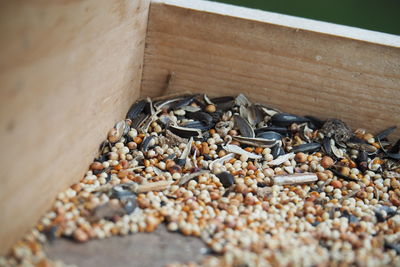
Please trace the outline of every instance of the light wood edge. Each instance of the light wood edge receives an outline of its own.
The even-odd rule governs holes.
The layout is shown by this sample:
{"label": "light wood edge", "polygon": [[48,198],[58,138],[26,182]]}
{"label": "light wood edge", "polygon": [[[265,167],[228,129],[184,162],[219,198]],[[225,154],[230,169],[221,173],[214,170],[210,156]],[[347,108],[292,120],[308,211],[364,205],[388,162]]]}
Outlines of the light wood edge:
{"label": "light wood edge", "polygon": [[256,21],[284,26],[301,30],[305,30],[358,40],[384,45],[396,47],[400,47],[400,36],[353,27],[309,19],[288,15],[248,8],[236,6],[228,4],[199,0],[152,0],[152,4],[162,4],[206,12]]}
{"label": "light wood edge", "polygon": [[52,205],[57,194],[82,178],[91,162],[97,155],[99,145],[106,138],[108,130],[119,120],[124,117],[129,107],[139,96],[149,4],[149,0],[115,0],[45,1],[13,1],[1,4],[0,15],[0,28],[3,36],[0,45],[0,145],[3,151],[0,162],[0,255],[4,255],[12,245],[32,228],[47,209]]}

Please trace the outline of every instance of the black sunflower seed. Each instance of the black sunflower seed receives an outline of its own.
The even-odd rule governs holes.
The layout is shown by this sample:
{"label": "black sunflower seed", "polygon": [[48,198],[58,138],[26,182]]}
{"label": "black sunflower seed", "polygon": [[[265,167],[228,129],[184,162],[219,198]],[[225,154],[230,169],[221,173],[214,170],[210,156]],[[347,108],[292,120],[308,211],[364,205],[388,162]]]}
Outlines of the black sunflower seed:
{"label": "black sunflower seed", "polygon": [[196,137],[201,136],[201,133],[199,129],[189,128],[182,127],[176,126],[170,126],[168,129],[173,133],[178,136],[184,138]]}
{"label": "black sunflower seed", "polygon": [[292,147],[292,152],[296,153],[301,152],[307,153],[312,152],[314,152],[320,149],[321,145],[318,143],[314,143],[308,143],[295,146]]}
{"label": "black sunflower seed", "polygon": [[233,175],[228,172],[222,172],[216,175],[219,179],[222,185],[226,188],[230,187],[234,183],[234,179]]}
{"label": "black sunflower seed", "polygon": [[271,155],[274,157],[272,158],[276,158],[285,154],[285,152],[282,147],[278,144],[271,148]]}
{"label": "black sunflower seed", "polygon": [[271,126],[263,127],[256,129],[255,128],[255,133],[258,134],[269,131],[276,132],[284,136],[287,136],[289,133],[289,131],[287,127],[273,126],[272,124]]}
{"label": "black sunflower seed", "polygon": [[309,122],[309,119],[302,117],[286,113],[277,113],[271,117],[271,121],[272,125],[279,126],[285,126],[285,127],[289,126],[294,123],[298,123],[296,124],[302,123]]}
{"label": "black sunflower seed", "polygon": [[382,131],[375,136],[376,141],[377,140],[381,140],[385,138],[393,132],[394,132],[397,127],[395,126],[391,126],[393,127],[390,127]]}
{"label": "black sunflower seed", "polygon": [[277,141],[282,139],[283,138],[282,135],[276,132],[272,131],[265,131],[267,132],[262,132],[256,135],[257,138],[260,138],[272,140],[277,140]]}
{"label": "black sunflower seed", "polygon": [[150,144],[151,140],[155,137],[152,135],[145,137],[142,143],[141,144],[141,149],[142,151],[146,151],[150,148]]}
{"label": "black sunflower seed", "polygon": [[128,111],[126,115],[126,119],[129,119],[133,121],[144,109],[147,102],[148,103],[146,100],[142,100],[133,104]]}
{"label": "black sunflower seed", "polygon": [[202,131],[206,131],[212,128],[213,126],[213,124],[208,124],[208,125],[200,121],[191,121],[181,124],[182,127],[184,127],[198,129]]}
{"label": "black sunflower seed", "polygon": [[200,121],[207,125],[211,124],[213,120],[213,117],[209,114],[205,112],[186,112],[186,117],[190,119],[197,120],[195,121]]}

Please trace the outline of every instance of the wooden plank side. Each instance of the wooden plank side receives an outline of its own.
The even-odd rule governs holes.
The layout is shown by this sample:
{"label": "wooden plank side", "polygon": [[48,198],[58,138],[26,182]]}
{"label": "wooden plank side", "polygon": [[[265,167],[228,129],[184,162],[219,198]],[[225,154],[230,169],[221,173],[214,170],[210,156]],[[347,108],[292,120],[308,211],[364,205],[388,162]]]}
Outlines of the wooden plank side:
{"label": "wooden plank side", "polygon": [[[385,45],[366,41],[369,37],[358,33],[358,29],[345,27],[348,36],[352,30],[362,41],[340,36],[340,30],[333,35],[321,32],[322,26],[316,27],[318,31],[312,31],[300,24],[295,29],[275,21],[268,23],[270,13],[264,11],[263,21],[239,17],[240,13],[235,6],[235,16],[229,15],[229,11],[223,10],[224,14],[212,13],[216,8],[197,8],[170,4],[170,0],[151,3],[145,54],[144,69],[142,80],[142,96],[155,96],[162,93],[168,73],[175,72],[175,78],[171,90],[176,91],[189,90],[217,95],[245,93],[252,99],[296,114],[313,114],[322,118],[336,117],[344,120],[354,127],[362,127],[376,132],[386,127],[400,124],[400,59],[399,38],[394,36],[390,41],[390,35],[375,33],[375,37],[385,35]],[[243,11],[250,17],[248,8]],[[215,3],[207,3],[208,7],[212,7]],[[262,11],[256,11],[258,17]]]}
{"label": "wooden plank side", "polygon": [[0,61],[0,130],[2,153],[0,164],[0,241],[0,254],[4,254],[13,243],[35,224],[60,190],[82,178],[91,160],[95,157],[99,145],[115,122],[124,116],[131,103],[138,98],[142,70],[144,43],[148,14],[148,0],[86,0],[84,1],[9,1],[0,5],[0,31],[2,35]]}
{"label": "wooden plank side", "polygon": [[273,12],[268,12],[256,9],[246,8],[223,3],[201,0],[193,0],[189,1],[185,0],[152,0],[152,3],[163,4],[210,13],[233,17],[237,17],[242,19],[267,23],[298,29],[344,37],[352,39],[381,44],[389,46],[400,47],[400,36],[358,28],[332,23],[309,19],[288,15],[281,14]]}

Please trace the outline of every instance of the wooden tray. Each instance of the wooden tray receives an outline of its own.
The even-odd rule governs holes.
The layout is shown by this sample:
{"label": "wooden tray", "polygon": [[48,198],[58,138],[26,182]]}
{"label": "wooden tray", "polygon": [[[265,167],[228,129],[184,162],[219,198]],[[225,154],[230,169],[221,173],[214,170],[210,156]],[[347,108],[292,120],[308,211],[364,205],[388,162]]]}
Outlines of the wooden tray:
{"label": "wooden tray", "polygon": [[375,132],[389,126],[400,124],[400,37],[392,35],[211,2],[180,0],[163,0],[159,1],[137,0],[25,1],[2,3],[0,10],[0,30],[2,37],[0,44],[1,117],[0,214],[0,254],[4,254],[10,246],[30,229],[50,206],[57,193],[82,177],[96,154],[98,146],[113,123],[122,118],[133,101],[144,96],[155,96],[163,94],[168,74],[173,73],[175,78],[169,93],[187,90],[218,95],[245,93],[253,100],[266,103],[286,111],[301,114],[312,114],[322,118],[335,117],[343,119],[354,128],[363,127]]}

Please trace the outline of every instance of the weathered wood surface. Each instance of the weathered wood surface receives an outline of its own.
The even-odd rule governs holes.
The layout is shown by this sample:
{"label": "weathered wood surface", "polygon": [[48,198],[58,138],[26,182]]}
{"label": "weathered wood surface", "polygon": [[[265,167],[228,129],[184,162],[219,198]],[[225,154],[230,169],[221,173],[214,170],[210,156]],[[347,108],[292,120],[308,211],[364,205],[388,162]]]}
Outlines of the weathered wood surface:
{"label": "weathered wood surface", "polygon": [[0,254],[4,254],[10,246],[14,242],[29,230],[49,206],[57,193],[68,185],[81,179],[95,155],[99,144],[104,139],[109,128],[113,126],[114,122],[123,117],[129,106],[139,95],[139,88],[142,70],[142,63],[148,12],[148,0],[86,0],[84,1],[8,1],[0,3],[0,31],[2,35],[0,46],[0,137],[0,145],[2,153],[0,164]]}
{"label": "weathered wood surface", "polygon": [[45,251],[48,257],[54,260],[61,260],[67,264],[71,264],[84,267],[120,267],[133,266],[142,267],[146,266],[157,267],[162,267],[172,263],[198,262],[208,255],[203,255],[207,248],[201,239],[194,237],[184,235],[180,233],[176,233],[169,232],[164,224],[160,224],[154,233],[138,233],[126,236],[115,236],[102,240],[92,240],[89,242],[81,244],[68,240],[63,239],[57,240],[52,244],[45,247]]}
{"label": "weathered wood surface", "polygon": [[[244,92],[253,100],[269,104],[286,111],[301,114],[312,114],[322,118],[337,117],[343,119],[353,127],[362,127],[376,132],[386,127],[400,124],[400,37],[396,36],[327,23],[308,20],[266,12],[201,1],[162,0],[153,2],[150,9],[141,92],[142,96],[156,96],[164,92],[167,74],[174,71],[175,77],[170,92],[189,90],[196,92],[204,92],[216,95],[233,95]],[[400,136],[400,130],[395,135]]]}

